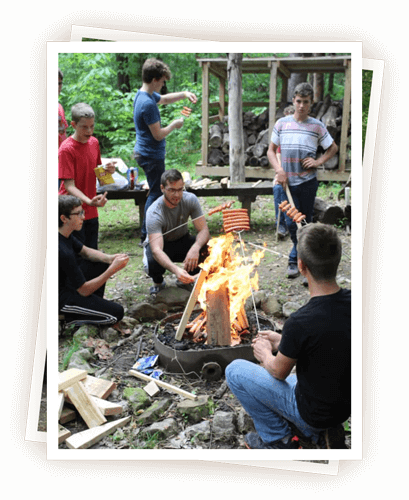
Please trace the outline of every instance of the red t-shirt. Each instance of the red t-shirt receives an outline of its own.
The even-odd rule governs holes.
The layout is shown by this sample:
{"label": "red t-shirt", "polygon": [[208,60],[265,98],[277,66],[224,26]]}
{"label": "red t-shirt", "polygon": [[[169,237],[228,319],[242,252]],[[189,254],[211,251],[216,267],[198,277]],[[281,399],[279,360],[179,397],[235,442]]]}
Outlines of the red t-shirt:
{"label": "red t-shirt", "polygon": [[[73,179],[76,187],[91,199],[96,196],[96,177],[94,169],[102,163],[100,154],[99,143],[95,137],[91,137],[86,144],[77,141],[71,136],[64,141],[59,149],[59,177],[62,181],[60,187],[59,194],[68,194],[64,184],[64,179]],[[85,212],[85,220],[98,217],[98,212],[97,207],[93,207],[85,204],[82,205]]]}

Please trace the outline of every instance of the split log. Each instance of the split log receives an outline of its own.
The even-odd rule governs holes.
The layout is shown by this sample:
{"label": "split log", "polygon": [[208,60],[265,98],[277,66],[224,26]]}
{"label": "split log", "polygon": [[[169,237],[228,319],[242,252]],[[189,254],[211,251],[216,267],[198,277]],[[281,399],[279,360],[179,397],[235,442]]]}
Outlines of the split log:
{"label": "split log", "polygon": [[267,145],[264,144],[260,142],[261,143],[256,144],[253,149],[253,156],[258,157],[256,158],[261,158],[261,157],[266,155],[267,149]]}
{"label": "split log", "polygon": [[221,146],[222,152],[226,154],[227,153],[228,155],[229,151],[230,143],[229,137],[229,133],[228,132],[223,134],[223,138]]}
{"label": "split log", "polygon": [[340,110],[338,104],[331,104],[326,112],[322,117],[321,121],[323,122],[327,129],[333,139],[335,139],[338,131],[338,126],[336,122],[336,119],[339,115]]}
{"label": "split log", "polygon": [[226,284],[222,284],[217,291],[207,291],[206,296],[206,302],[207,306],[206,310],[207,318],[206,327],[208,343],[214,345],[226,346],[231,344],[230,319],[230,313],[228,289]]}
{"label": "split log", "polygon": [[213,149],[209,151],[208,159],[208,163],[213,166],[224,165],[224,156],[223,152],[219,149]]}
{"label": "split log", "polygon": [[320,198],[315,198],[314,207],[314,222],[320,222],[324,224],[336,225],[342,223],[345,217],[344,210],[338,205],[330,205],[325,201]]}
{"label": "split log", "polygon": [[216,123],[210,127],[209,132],[209,145],[214,148],[218,148],[221,146],[222,142],[222,130],[220,124]]}

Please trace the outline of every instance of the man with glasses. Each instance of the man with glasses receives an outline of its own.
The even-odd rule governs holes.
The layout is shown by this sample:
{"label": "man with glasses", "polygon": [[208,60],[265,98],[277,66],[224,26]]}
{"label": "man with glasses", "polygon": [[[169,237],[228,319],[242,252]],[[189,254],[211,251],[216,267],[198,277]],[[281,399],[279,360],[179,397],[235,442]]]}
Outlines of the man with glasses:
{"label": "man with glasses", "polygon": [[84,213],[81,200],[75,196],[67,195],[59,195],[59,310],[65,317],[67,325],[74,324],[79,325],[83,324],[114,325],[124,317],[124,310],[121,304],[104,299],[105,284],[109,278],[127,265],[129,258],[126,254],[118,254],[110,255],[84,245],[72,233],[81,229],[84,221]]}
{"label": "man with glasses", "polygon": [[[178,286],[187,288],[194,282],[195,276],[200,270],[197,265],[204,260],[208,241],[210,237],[209,230],[198,199],[194,194],[184,191],[184,181],[181,173],[175,169],[171,169],[164,172],[161,177],[161,188],[162,196],[155,201],[149,208],[146,219],[148,238],[144,248],[144,269],[153,281],[153,285],[150,289],[150,295],[156,295],[165,285],[163,275],[167,270],[176,275]],[[196,237],[189,234],[187,224],[190,216],[197,233]],[[183,268],[174,263],[183,263]]]}

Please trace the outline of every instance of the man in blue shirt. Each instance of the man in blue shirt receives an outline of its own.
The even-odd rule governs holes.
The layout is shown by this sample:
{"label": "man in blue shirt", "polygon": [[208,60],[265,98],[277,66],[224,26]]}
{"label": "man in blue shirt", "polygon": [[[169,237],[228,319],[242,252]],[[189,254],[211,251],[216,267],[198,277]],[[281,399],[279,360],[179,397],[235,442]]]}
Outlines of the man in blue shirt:
{"label": "man in blue shirt", "polygon": [[150,191],[145,206],[145,215],[141,231],[141,244],[146,240],[146,214],[149,207],[162,193],[160,187],[161,176],[165,169],[165,158],[166,138],[174,129],[180,129],[183,125],[183,118],[177,119],[166,126],[162,127],[158,104],[170,104],[186,98],[194,104],[198,100],[193,93],[186,91],[161,95],[160,92],[165,82],[171,78],[171,73],[168,66],[161,61],[154,58],[147,59],[142,68],[142,76],[143,84],[135,96],[134,105],[134,121],[136,133],[136,142],[134,150],[137,163],[145,172]]}

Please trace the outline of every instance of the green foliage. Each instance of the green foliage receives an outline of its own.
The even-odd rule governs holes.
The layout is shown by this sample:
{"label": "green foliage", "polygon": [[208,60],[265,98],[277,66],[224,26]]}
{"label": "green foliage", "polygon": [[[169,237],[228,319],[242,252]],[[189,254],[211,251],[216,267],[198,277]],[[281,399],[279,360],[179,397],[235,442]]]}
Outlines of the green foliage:
{"label": "green foliage", "polygon": [[364,151],[365,142],[367,125],[368,120],[369,106],[370,100],[373,71],[369,70],[363,70],[362,75],[362,128],[363,126],[362,135],[362,151]]}

